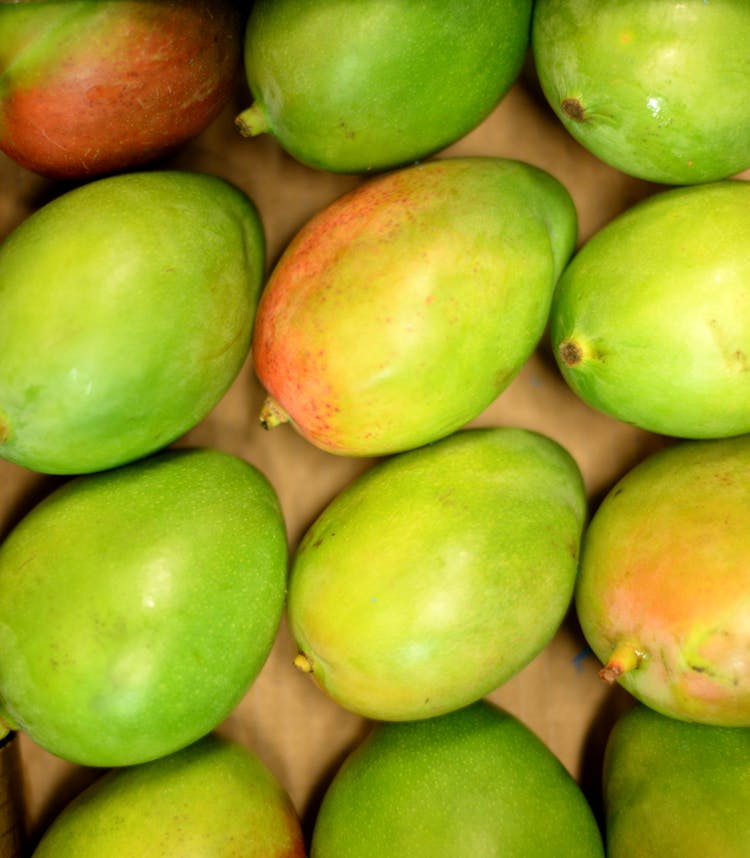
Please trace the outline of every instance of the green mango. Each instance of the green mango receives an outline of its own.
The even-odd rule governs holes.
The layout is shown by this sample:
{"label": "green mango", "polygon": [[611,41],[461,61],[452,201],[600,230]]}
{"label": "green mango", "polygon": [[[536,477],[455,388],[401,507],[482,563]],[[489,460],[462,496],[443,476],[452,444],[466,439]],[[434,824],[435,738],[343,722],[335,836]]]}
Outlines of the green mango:
{"label": "green mango", "polygon": [[270,397],[260,417],[268,427],[286,419],[313,444],[332,453],[354,456],[378,456],[410,449],[448,435],[474,418],[504,390],[533,352],[545,329],[554,285],[576,244],[577,214],[568,191],[548,173],[523,162],[493,157],[443,158],[371,179],[318,212],[295,236],[275,266],[261,297],[253,333],[253,367]]}
{"label": "green mango", "polygon": [[680,442],[651,454],[623,476],[608,492],[585,530],[574,602],[583,634],[602,665],[602,678],[619,684],[640,701],[663,714],[680,719],[721,726],[750,726],[750,628],[748,624],[750,597],[750,434],[738,438]]}
{"label": "green mango", "polygon": [[296,665],[307,671],[325,692],[346,709],[380,720],[403,720],[430,717],[464,706],[483,696],[523,668],[554,636],[569,606],[575,581],[579,542],[587,507],[581,475],[571,456],[553,440],[525,429],[504,428],[466,429],[434,444],[400,454],[372,467],[334,498],[305,533],[293,558],[288,597],[290,628],[299,648]]}
{"label": "green mango", "polygon": [[641,179],[668,184],[681,185],[726,179],[750,166],[750,6],[745,0],[562,0],[537,0],[534,6],[531,41],[538,78],[549,105],[571,135],[598,158],[621,171]]}
{"label": "green mango", "polygon": [[276,494],[264,476],[248,462],[217,449],[170,450],[119,468],[74,478],[52,492],[13,528],[0,547],[0,718],[47,750],[72,762],[95,766],[122,766],[146,761],[179,749],[213,729],[239,701],[263,665],[272,646],[283,611],[287,566],[286,532]]}
{"label": "green mango", "polygon": [[603,787],[606,816],[607,858],[705,858],[710,855],[725,858],[746,858],[750,853],[750,823],[747,812],[750,795],[748,764],[750,757],[750,730],[693,724],[666,717],[644,706],[636,706],[620,717],[609,736],[604,758]]}
{"label": "green mango", "polygon": [[402,0],[261,0],[254,3],[247,23],[244,42],[244,70],[254,103],[237,117],[237,126],[247,136],[270,132],[288,153],[309,166],[334,172],[366,172],[405,164],[441,149],[477,127],[505,95],[521,71],[529,41],[532,0],[466,0],[459,4],[443,0],[420,3]]}
{"label": "green mango", "polygon": [[0,456],[41,473],[75,474],[115,467],[158,450],[194,426],[213,408],[237,375],[247,356],[264,266],[264,236],[256,207],[240,190],[214,176],[180,171],[156,171],[101,178],[62,194],[24,220],[0,245]]}
{"label": "green mango", "polygon": [[33,858],[132,858],[136,856],[171,858],[304,858],[305,852],[299,821],[287,793],[258,757],[246,747],[213,734],[184,749],[150,762],[106,772],[69,803],[48,827],[33,854]]}
{"label": "green mango", "polygon": [[663,191],[631,207],[608,223],[579,250],[558,281],[550,312],[550,333],[557,364],[570,388],[590,406],[648,431],[683,438],[717,438],[750,432],[750,280],[750,183],[734,180],[725,181]]}
{"label": "green mango", "polygon": [[577,784],[546,745],[516,718],[482,700],[456,712],[423,721],[376,725],[366,739],[347,757],[326,790],[314,825],[310,858],[381,858],[386,855],[422,858],[604,858],[601,835],[591,809]]}

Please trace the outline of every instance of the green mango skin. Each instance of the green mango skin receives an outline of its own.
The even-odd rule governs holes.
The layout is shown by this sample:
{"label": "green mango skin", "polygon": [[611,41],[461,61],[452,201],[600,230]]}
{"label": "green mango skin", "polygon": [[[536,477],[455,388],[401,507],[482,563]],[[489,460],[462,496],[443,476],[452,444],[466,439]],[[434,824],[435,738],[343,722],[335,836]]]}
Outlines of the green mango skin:
{"label": "green mango skin", "polygon": [[747,814],[750,792],[747,761],[750,757],[750,730],[691,724],[663,716],[644,706],[637,706],[619,718],[611,732],[606,749],[603,775],[608,858],[703,858],[716,855],[722,858],[745,858],[750,852],[750,825]]}
{"label": "green mango skin", "polygon": [[607,224],[580,249],[558,281],[550,313],[550,337],[560,371],[572,390],[591,407],[651,432],[683,438],[720,438],[750,432],[750,256],[750,184],[733,179],[715,183],[663,191],[637,204]]}
{"label": "green mango skin", "polygon": [[275,406],[309,442],[331,453],[353,456],[378,456],[410,449],[452,433],[479,414],[510,382],[530,356],[545,330],[554,284],[574,248],[577,229],[576,211],[567,190],[549,174],[523,162],[491,157],[444,158],[373,178],[320,211],[297,233],[273,269],[260,300],[253,335],[253,367]]}
{"label": "green mango skin", "polygon": [[743,0],[626,0],[604,3],[599,0],[538,0],[534,7],[531,41],[539,81],[549,104],[570,134],[598,158],[628,175],[658,183],[682,185],[725,179],[750,166],[750,60],[746,46],[750,43],[750,6]]}
{"label": "green mango skin", "polygon": [[367,738],[348,756],[325,792],[312,835],[311,858],[381,858],[385,855],[434,858],[604,858],[602,839],[592,812],[577,784],[550,750],[520,721],[483,700],[456,712],[423,721],[376,725]]}
{"label": "green mango skin", "polygon": [[239,189],[212,175],[175,171],[130,173],[96,180],[65,193],[31,215],[10,234],[0,248],[0,456],[34,471],[63,474],[85,473],[118,466],[161,449],[198,423],[218,402],[239,372],[249,352],[252,326],[263,277],[265,244],[257,208]]}
{"label": "green mango skin", "polygon": [[283,610],[287,568],[286,533],[276,494],[264,476],[246,461],[216,450],[178,450],[164,452],[118,469],[74,478],[48,496],[16,525],[0,547],[0,708],[6,722],[58,757],[90,766],[118,766],[140,763],[179,749],[212,730],[237,704],[263,666],[275,638]]}
{"label": "green mango skin", "polygon": [[555,634],[571,601],[586,503],[580,471],[568,453],[550,438],[519,428],[467,429],[427,447],[401,454],[371,468],[333,500],[306,532],[293,558],[288,597],[290,627],[300,651],[297,662],[331,698],[350,711],[381,720],[404,720],[430,717],[462,707],[487,694],[530,662]]}
{"label": "green mango skin", "polygon": [[169,153],[206,128],[229,100],[241,68],[243,17],[231,0],[170,0],[164,3],[147,0],[40,0],[0,4],[0,149],[24,167],[54,179],[88,179],[105,173],[126,170]]}
{"label": "green mango skin", "polygon": [[135,855],[185,858],[306,858],[299,822],[288,795],[258,757],[246,747],[213,734],[180,751],[151,762],[107,772],[70,802],[52,822],[33,853],[33,858],[131,858]]}
{"label": "green mango skin", "polygon": [[652,454],[618,480],[595,513],[584,535],[575,604],[582,631],[597,657],[605,666],[604,678],[615,679],[639,701],[670,717],[719,726],[750,726],[750,665],[746,657],[750,643],[747,620],[750,609],[750,508],[750,435],[739,438],[681,442]]}
{"label": "green mango skin", "polygon": [[439,0],[421,4],[406,0],[319,0],[262,0],[254,3],[247,23],[244,45],[244,70],[254,103],[236,119],[242,133],[252,135],[270,131],[287,152],[306,165],[333,172],[358,173],[399,166],[431,154],[459,139],[480,123],[502,99],[520,73],[528,46],[532,3],[528,0],[468,0],[460,4]]}

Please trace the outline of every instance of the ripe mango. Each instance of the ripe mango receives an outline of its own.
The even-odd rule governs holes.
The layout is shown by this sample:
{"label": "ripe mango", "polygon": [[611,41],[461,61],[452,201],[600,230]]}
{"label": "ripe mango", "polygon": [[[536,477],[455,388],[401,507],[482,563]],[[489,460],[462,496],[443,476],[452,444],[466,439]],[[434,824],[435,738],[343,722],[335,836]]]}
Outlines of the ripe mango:
{"label": "ripe mango", "polygon": [[684,438],[717,438],[750,432],[750,255],[750,183],[734,180],[663,191],[629,208],[592,236],[571,261],[557,284],[550,313],[551,338],[559,369],[572,390],[592,407],[651,432]]}
{"label": "ripe mango", "polygon": [[210,449],[170,450],[119,468],[74,478],[50,494],[15,526],[0,547],[0,718],[54,754],[77,763],[101,767],[136,764],[175,751],[211,731],[239,701],[264,664],[280,622],[285,597],[287,546],[285,528],[275,491],[258,469],[233,455]]}
{"label": "ripe mango", "polygon": [[409,449],[447,435],[475,417],[501,393],[531,355],[546,327],[553,287],[576,242],[577,214],[567,190],[547,172],[523,162],[491,157],[439,159],[368,180],[315,215],[295,236],[274,268],[260,300],[253,335],[254,368],[270,399],[261,417],[268,426],[287,419],[313,445],[340,455],[377,456]]}
{"label": "ripe mango", "polygon": [[664,715],[719,726],[750,726],[750,630],[747,619],[750,606],[750,434],[738,438],[680,442],[648,456],[616,482],[596,511],[584,535],[575,601],[582,631],[603,666],[603,678],[619,682],[630,694]]}
{"label": "ripe mango", "polygon": [[417,160],[459,139],[482,121],[508,91],[520,73],[528,45],[532,3],[528,0],[466,0],[459,4],[445,0],[417,3],[406,0],[360,0],[354,6],[345,0],[259,0],[253,4],[247,24],[244,43],[244,70],[254,103],[236,118],[240,131],[247,136],[270,132],[288,153],[309,166],[334,172],[363,172],[395,167]]}
{"label": "ripe mango", "polygon": [[750,730],[688,723],[661,715],[645,706],[637,705],[619,718],[609,736],[605,753],[603,779],[607,852],[608,858],[702,858],[709,855],[724,858],[745,858],[750,852],[750,822],[746,811],[750,797],[747,761],[750,757]]}
{"label": "ripe mango", "polygon": [[211,734],[182,750],[150,762],[106,772],[68,804],[49,826],[34,852],[32,858],[132,858],[137,855],[164,858],[184,858],[189,855],[220,858],[304,858],[305,852],[299,821],[287,793],[253,751],[239,744]]}
{"label": "ripe mango", "polygon": [[604,858],[602,839],[593,814],[580,788],[545,744],[516,718],[482,700],[464,709],[425,721],[376,725],[366,739],[348,756],[328,787],[314,825],[310,858],[380,858],[385,855],[424,858]]}
{"label": "ripe mango", "polygon": [[525,666],[552,638],[563,618],[572,595],[586,504],[580,471],[570,455],[553,440],[525,429],[504,428],[468,429],[432,444],[391,458],[366,471],[333,500],[305,533],[293,559],[288,596],[289,624],[300,651],[296,665],[309,672],[324,691],[345,708],[380,720],[403,720],[435,716],[478,700]]}
{"label": "ripe mango", "polygon": [[262,282],[265,249],[263,229],[255,206],[242,191],[212,175],[179,171],[153,171],[98,179],[61,195],[25,219],[0,245],[0,456],[41,473],[75,474],[115,467],[163,448],[199,422],[216,404],[239,372],[249,351],[253,319]]}

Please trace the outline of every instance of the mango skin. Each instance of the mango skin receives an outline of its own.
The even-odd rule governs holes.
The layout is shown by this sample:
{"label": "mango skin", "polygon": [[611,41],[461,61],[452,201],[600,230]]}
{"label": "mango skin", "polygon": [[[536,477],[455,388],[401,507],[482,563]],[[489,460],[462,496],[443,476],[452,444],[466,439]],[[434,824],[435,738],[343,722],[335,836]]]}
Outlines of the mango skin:
{"label": "mango skin", "polygon": [[248,355],[253,321],[264,274],[265,237],[256,207],[242,191],[212,175],[175,171],[124,174],[92,181],[60,196],[24,220],[0,245],[0,352],[4,368],[0,377],[0,456],[36,471],[63,474],[91,472],[117,466],[161,449],[198,423],[218,402],[237,375]]}
{"label": "mango skin", "polygon": [[750,240],[750,184],[733,179],[704,185],[663,191],[628,209],[591,237],[570,262],[557,284],[550,313],[550,337],[560,371],[571,389],[591,407],[651,432],[683,438],[719,438],[750,432],[750,260],[746,251]]}
{"label": "mango skin", "polygon": [[3,719],[50,752],[73,762],[96,766],[132,765],[175,751],[212,730],[240,700],[266,660],[280,622],[285,594],[287,563],[286,533],[276,494],[264,476],[247,462],[216,449],[183,449],[164,452],[118,469],[74,478],[48,496],[19,522],[0,546],[0,705]]}
{"label": "mango skin", "polygon": [[33,858],[102,858],[129,858],[137,854],[165,858],[272,858],[306,858],[299,822],[289,797],[273,775],[250,749],[212,733],[183,750],[154,761],[105,773],[64,808],[47,830],[33,853]]}
{"label": "mango skin", "polygon": [[750,435],[739,438],[681,442],[652,454],[618,480],[595,513],[584,535],[575,604],[582,631],[597,657],[606,665],[624,648],[638,657],[616,680],[637,699],[666,716],[718,726],[750,727],[750,672],[747,616],[750,609],[750,486],[747,475],[750,464]]}
{"label": "mango skin", "polygon": [[493,157],[443,158],[371,179],[320,211],[296,234],[275,266],[261,296],[253,332],[253,358],[256,374],[276,405],[306,439],[319,448],[339,455],[378,456],[410,449],[446,436],[474,418],[504,390],[536,347],[546,325],[554,284],[576,244],[577,214],[567,190],[548,173],[522,162]]}
{"label": "mango skin", "polygon": [[746,858],[750,849],[750,825],[746,811],[750,797],[750,781],[747,775],[747,761],[750,756],[750,730],[687,723],[663,716],[644,706],[635,706],[617,721],[610,735],[605,753],[603,779],[608,858],[702,858],[708,855],[720,855],[724,858]]}
{"label": "mango skin", "polygon": [[750,39],[750,10],[745,0],[657,0],[625,0],[604,4],[595,0],[538,0],[534,8],[531,41],[538,77],[549,104],[571,136],[604,162],[637,178],[676,186],[725,179],[750,166],[750,63],[746,52]]}
{"label": "mango skin", "polygon": [[48,0],[44,2],[0,4],[0,149],[25,168],[54,179],[84,179],[136,167],[169,153],[205,129],[229,100],[240,69],[243,17],[231,0],[172,0],[163,3],[140,0]]}
{"label": "mango skin", "polygon": [[433,444],[398,455],[371,468],[334,499],[305,533],[292,562],[287,606],[291,631],[305,660],[297,659],[326,693],[346,709],[380,720],[403,720],[430,717],[462,707],[484,696],[526,665],[552,639],[570,603],[576,572],[579,541],[587,507],[579,469],[567,452],[551,439],[520,428],[467,429]]}
{"label": "mango skin", "polygon": [[312,835],[311,858],[374,858],[390,854],[418,858],[477,858],[604,858],[602,839],[592,812],[577,784],[547,747],[516,718],[482,700],[458,711],[425,721],[376,725],[367,738],[348,756],[325,792]]}
{"label": "mango skin", "polygon": [[429,155],[462,137],[481,122],[501,100],[520,73],[528,45],[532,3],[528,0],[470,0],[461,4],[437,0],[430,3],[412,3],[401,0],[359,0],[354,7],[346,0],[310,3],[305,0],[264,0],[254,3],[247,24],[244,43],[244,72],[255,104],[237,119],[243,134],[272,133],[284,150],[306,165],[333,172],[366,172],[396,167]]}

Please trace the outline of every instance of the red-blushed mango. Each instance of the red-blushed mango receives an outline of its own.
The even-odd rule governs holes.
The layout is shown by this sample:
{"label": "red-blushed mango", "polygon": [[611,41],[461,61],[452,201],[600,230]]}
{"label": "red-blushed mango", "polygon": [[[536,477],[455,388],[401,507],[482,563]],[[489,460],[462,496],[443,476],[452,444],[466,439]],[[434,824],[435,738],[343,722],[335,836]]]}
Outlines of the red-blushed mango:
{"label": "red-blushed mango", "polygon": [[51,178],[82,179],[131,168],[169,153],[204,130],[228,102],[240,73],[243,18],[238,6],[228,0],[70,0],[55,2],[0,3],[0,149],[24,167]]}
{"label": "red-blushed mango", "polygon": [[132,858],[138,856],[221,858],[305,858],[302,830],[291,800],[273,774],[249,748],[212,734],[184,749],[151,762],[106,772],[63,808],[45,832],[33,854],[34,858]]}
{"label": "red-blushed mango", "polygon": [[579,542],[586,513],[586,501],[579,469],[568,453],[548,437],[520,428],[467,429],[429,445],[390,458],[372,467],[330,502],[304,535],[293,560],[288,597],[290,627],[300,652],[295,663],[343,708],[380,720],[404,720],[431,717],[467,705],[493,690],[529,663],[554,636],[570,604],[576,573]]}
{"label": "red-blushed mango", "polygon": [[744,0],[667,0],[538,0],[534,7],[532,33],[533,56],[541,85],[549,104],[571,135],[601,160],[637,178],[673,185],[691,184],[728,178],[750,166],[750,64],[747,47],[750,42],[750,5]]}
{"label": "red-blushed mango", "polygon": [[395,724],[377,724],[367,738],[348,755],[326,790],[315,822],[310,858],[381,858],[386,855],[419,858],[600,858],[604,856],[602,840],[593,812],[580,788],[547,746],[519,720],[483,700],[462,710],[424,721]]}
{"label": "red-blushed mango", "polygon": [[252,6],[244,37],[244,71],[254,103],[236,118],[241,132],[248,136],[270,132],[289,154],[312,167],[337,172],[365,172],[390,168],[412,162],[451,144],[477,126],[501,100],[519,75],[528,50],[532,0],[430,0],[429,4],[402,0],[359,0],[354,6],[347,0],[257,0]]}
{"label": "red-blushed mango", "polygon": [[641,702],[668,716],[714,725],[750,726],[750,623],[750,435],[735,438],[679,442],[652,454],[624,475],[612,488],[592,518],[584,536],[575,602],[583,634],[603,666],[602,677],[619,683]]}
{"label": "red-blushed mango", "polygon": [[39,472],[73,474],[102,470],[145,456],[171,443],[205,417],[231,385],[248,355],[253,322],[264,273],[265,238],[256,206],[240,189],[214,176],[186,171],[152,171],[96,179],[61,195],[25,219],[0,245],[0,457]]}
{"label": "red-blushed mango", "polygon": [[616,418],[652,432],[684,438],[720,438],[750,432],[750,182],[725,180],[714,183],[664,190],[626,210],[593,235],[570,262],[557,284],[550,313],[550,334],[558,367],[571,389],[589,405]]}
{"label": "red-blushed mango", "polygon": [[276,492],[260,471],[240,458],[216,449],[170,450],[119,468],[70,479],[25,515],[0,545],[0,723],[24,733],[51,753],[77,763],[100,767],[138,764],[178,750],[214,729],[232,710],[258,674],[273,644],[283,609],[287,568],[286,532]]}
{"label": "red-blushed mango", "polygon": [[489,157],[440,159],[373,178],[318,212],[295,236],[275,266],[260,299],[253,336],[253,360],[258,377],[270,396],[261,418],[268,426],[287,419],[313,444],[332,453],[357,456],[383,455],[412,448],[450,434],[478,415],[507,386],[533,352],[546,326],[554,284],[576,243],[577,217],[569,192],[546,171],[519,161]]}

